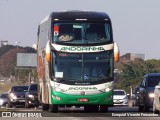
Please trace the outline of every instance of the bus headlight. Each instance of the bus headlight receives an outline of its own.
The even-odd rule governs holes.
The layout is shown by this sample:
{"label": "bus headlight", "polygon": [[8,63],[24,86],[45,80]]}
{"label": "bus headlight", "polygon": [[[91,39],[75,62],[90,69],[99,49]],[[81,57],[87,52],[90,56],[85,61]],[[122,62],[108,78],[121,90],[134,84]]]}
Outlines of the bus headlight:
{"label": "bus headlight", "polygon": [[150,93],[149,96],[149,97],[153,98],[154,97],[154,93]]}
{"label": "bus headlight", "polygon": [[110,87],[106,88],[99,91],[105,92],[108,92],[112,90],[112,87]]}
{"label": "bus headlight", "polygon": [[106,87],[105,92],[108,92],[112,90],[112,88],[107,88]]}

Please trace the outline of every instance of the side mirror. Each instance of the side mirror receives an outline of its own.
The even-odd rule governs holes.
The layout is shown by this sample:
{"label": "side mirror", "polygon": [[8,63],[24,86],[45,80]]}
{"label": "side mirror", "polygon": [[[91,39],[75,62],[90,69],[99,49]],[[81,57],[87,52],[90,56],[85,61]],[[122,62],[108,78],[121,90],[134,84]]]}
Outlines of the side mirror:
{"label": "side mirror", "polygon": [[46,45],[46,51],[45,49],[46,57],[47,62],[51,62],[51,55],[50,42],[48,41]]}
{"label": "side mirror", "polygon": [[120,57],[119,47],[118,46],[116,42],[114,44],[114,61],[117,62],[119,61]]}

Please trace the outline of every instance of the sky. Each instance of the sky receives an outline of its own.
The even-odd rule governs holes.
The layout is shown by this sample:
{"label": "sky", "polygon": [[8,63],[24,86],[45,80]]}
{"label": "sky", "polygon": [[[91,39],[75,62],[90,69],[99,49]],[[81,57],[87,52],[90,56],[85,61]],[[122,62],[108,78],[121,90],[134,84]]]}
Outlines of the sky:
{"label": "sky", "polygon": [[115,42],[119,45],[120,51],[120,55],[124,55],[126,53],[145,54],[145,59],[160,59],[160,4],[160,0],[0,0],[0,40],[8,40],[9,44],[24,46],[31,46],[36,43],[37,35],[37,29],[40,22],[43,18],[49,14],[54,11],[71,10],[87,10],[105,12],[109,15],[112,21],[113,33],[113,37]]}

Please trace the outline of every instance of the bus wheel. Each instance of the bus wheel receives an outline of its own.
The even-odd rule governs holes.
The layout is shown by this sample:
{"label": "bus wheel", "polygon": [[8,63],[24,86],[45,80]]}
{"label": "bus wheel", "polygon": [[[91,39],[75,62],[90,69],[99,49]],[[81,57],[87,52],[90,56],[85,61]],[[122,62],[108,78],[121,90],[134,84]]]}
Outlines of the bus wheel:
{"label": "bus wheel", "polygon": [[49,111],[52,112],[58,112],[58,105],[54,105],[50,104],[49,107]]}
{"label": "bus wheel", "polygon": [[49,109],[49,105],[47,104],[43,104],[42,102],[42,109],[43,111],[47,111]]}
{"label": "bus wheel", "polygon": [[88,105],[84,106],[85,113],[86,112],[98,112],[99,110],[99,106],[97,105]]}
{"label": "bus wheel", "polygon": [[100,105],[100,112],[108,112],[108,106],[106,105]]}

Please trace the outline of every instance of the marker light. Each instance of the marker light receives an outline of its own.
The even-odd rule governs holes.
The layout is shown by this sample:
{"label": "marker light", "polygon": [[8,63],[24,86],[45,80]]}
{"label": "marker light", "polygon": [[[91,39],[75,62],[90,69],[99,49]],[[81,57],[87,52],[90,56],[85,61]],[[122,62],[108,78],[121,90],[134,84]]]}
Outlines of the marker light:
{"label": "marker light", "polygon": [[119,48],[117,44],[118,43],[114,43],[114,61],[117,62],[119,61]]}
{"label": "marker light", "polygon": [[46,54],[46,60],[49,62],[51,62],[51,54],[50,50],[51,52],[50,47],[50,42],[48,40],[46,47],[46,52],[45,50]]}

